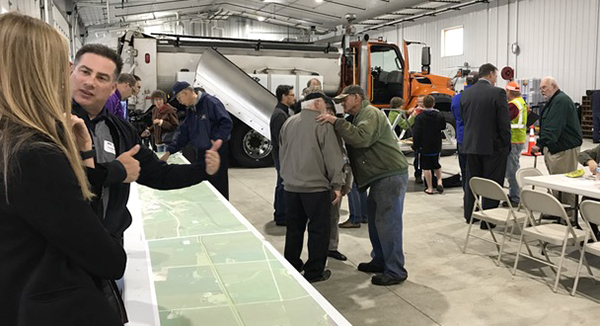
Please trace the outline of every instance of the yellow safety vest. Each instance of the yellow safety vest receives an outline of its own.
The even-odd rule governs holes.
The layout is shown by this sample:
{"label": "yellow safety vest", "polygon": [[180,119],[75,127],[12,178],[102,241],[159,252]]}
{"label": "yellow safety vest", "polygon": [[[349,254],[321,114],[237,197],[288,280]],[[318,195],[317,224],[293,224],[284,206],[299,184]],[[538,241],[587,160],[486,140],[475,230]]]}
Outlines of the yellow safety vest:
{"label": "yellow safety vest", "polygon": [[514,118],[511,122],[511,143],[524,143],[526,138],[526,133],[527,111],[527,105],[522,97],[518,97],[508,102],[514,104],[518,108],[519,112],[518,116]]}

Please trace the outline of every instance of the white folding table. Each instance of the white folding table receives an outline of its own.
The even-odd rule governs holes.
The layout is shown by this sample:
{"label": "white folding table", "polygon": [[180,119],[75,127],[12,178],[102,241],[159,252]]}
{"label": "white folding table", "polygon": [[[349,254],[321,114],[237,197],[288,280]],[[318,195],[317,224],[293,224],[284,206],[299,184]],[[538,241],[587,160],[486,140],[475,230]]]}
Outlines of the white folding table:
{"label": "white folding table", "polygon": [[596,181],[595,177],[587,176],[576,178],[571,178],[567,177],[563,174],[558,174],[554,175],[548,175],[529,177],[524,177],[525,184],[546,188],[567,193],[574,194],[576,199],[575,216],[575,225],[579,228],[578,219],[579,196],[582,196],[596,199],[600,199],[600,182]]}

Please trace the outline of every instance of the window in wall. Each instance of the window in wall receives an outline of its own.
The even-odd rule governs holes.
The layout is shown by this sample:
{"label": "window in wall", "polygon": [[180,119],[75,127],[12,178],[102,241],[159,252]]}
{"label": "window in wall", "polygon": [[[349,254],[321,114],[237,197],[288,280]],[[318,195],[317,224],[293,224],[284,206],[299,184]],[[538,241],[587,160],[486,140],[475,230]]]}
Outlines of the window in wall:
{"label": "window in wall", "polygon": [[463,55],[463,33],[464,29],[463,26],[459,26],[455,27],[449,28],[442,30],[441,45],[442,53],[442,57],[451,56]]}

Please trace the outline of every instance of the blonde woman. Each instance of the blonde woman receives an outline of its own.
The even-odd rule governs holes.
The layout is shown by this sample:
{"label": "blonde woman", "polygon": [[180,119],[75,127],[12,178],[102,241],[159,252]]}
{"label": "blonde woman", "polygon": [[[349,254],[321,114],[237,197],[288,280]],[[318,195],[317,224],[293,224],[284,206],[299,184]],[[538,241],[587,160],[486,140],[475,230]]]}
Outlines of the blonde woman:
{"label": "blonde woman", "polygon": [[93,168],[91,140],[83,121],[70,115],[69,63],[67,42],[52,27],[36,19],[14,13],[0,14],[0,113],[0,319],[2,325],[122,325],[121,320],[106,298],[100,286],[102,280],[122,277],[127,257],[119,242],[108,234],[90,206],[90,200],[93,196],[87,182],[85,168]]}

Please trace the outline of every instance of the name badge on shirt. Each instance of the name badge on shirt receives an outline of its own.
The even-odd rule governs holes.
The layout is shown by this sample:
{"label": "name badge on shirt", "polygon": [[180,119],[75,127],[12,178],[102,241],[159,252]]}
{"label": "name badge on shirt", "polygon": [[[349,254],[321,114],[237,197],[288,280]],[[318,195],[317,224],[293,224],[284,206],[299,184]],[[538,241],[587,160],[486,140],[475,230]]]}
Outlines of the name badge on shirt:
{"label": "name badge on shirt", "polygon": [[107,140],[104,140],[104,149],[105,151],[114,155],[116,154],[114,144],[111,142]]}

